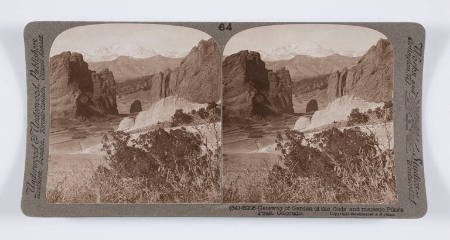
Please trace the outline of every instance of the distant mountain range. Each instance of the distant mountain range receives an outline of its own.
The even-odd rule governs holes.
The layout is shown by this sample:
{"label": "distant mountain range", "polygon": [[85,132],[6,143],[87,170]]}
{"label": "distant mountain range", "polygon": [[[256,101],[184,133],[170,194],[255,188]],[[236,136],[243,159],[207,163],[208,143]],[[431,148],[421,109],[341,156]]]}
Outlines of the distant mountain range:
{"label": "distant mountain range", "polygon": [[345,67],[351,67],[355,65],[361,57],[351,57],[345,56],[338,54],[334,54],[324,57],[314,57],[307,55],[297,55],[287,60],[271,61],[266,61],[266,68],[276,71],[275,70],[283,68],[283,67],[289,70],[291,77],[294,82],[302,80],[302,79],[314,77],[319,75],[328,74],[341,69]]}
{"label": "distant mountain range", "polygon": [[[177,58],[167,57],[159,55],[146,58],[139,58],[127,56],[117,56],[114,60],[95,62],[88,62],[90,70],[100,71],[106,68],[112,71],[117,82],[122,82],[131,79],[154,74],[169,69],[173,70],[180,64],[183,58]],[[338,54],[334,54],[324,57],[314,57],[307,55],[296,55],[287,60],[270,61],[266,61],[266,66],[267,68],[275,71],[283,67],[290,71],[291,77],[294,82],[319,75],[327,74],[346,67],[350,67],[356,64],[360,57],[351,57]]]}
{"label": "distant mountain range", "polygon": [[[81,117],[85,119],[96,118],[101,118],[108,115],[115,115],[119,114],[118,101],[127,111],[136,99],[150,104],[164,98],[172,96],[196,103],[203,103],[218,102],[220,94],[220,51],[213,38],[199,41],[184,58],[171,58],[160,56],[155,56],[143,59],[122,56],[110,61],[91,63],[86,62],[82,53],[66,51],[50,58],[51,119]],[[145,90],[144,94],[132,95],[139,90]],[[138,79],[126,80],[133,76],[137,75]]]}
{"label": "distant mountain range", "polygon": [[347,67],[333,73],[329,75],[327,93],[330,101],[346,95],[352,95],[371,102],[381,102],[392,101],[393,97],[394,55],[392,46],[387,39],[380,39],[376,44],[369,48],[369,50],[363,55],[355,66],[349,68]]}
{"label": "distant mountain range", "polygon": [[[118,91],[120,95],[132,94],[141,91],[148,91],[147,97],[150,102],[154,102],[160,99],[172,96],[182,97],[186,100],[198,103],[204,103],[215,102],[219,100],[220,80],[220,52],[215,41],[212,38],[208,40],[202,40],[195,46],[190,51],[186,57],[179,59],[174,59],[162,57],[148,59],[143,63],[148,64],[148,69],[162,69],[152,74],[141,74],[137,77],[132,77],[117,81]],[[132,69],[136,64],[134,65],[126,65],[127,73],[134,73]],[[113,70],[115,77],[117,71],[122,69]],[[120,66],[124,67],[123,60]],[[120,72],[117,76],[121,77]]]}
{"label": "distant mountain range", "polygon": [[226,57],[222,63],[224,112],[225,116],[242,116],[263,113],[263,115],[278,113],[307,112],[306,107],[311,100],[315,100],[320,110],[337,98],[349,95],[371,102],[383,102],[392,101],[393,77],[393,50],[388,40],[380,39],[376,44],[372,46],[360,57],[351,57],[335,54],[324,57],[315,57],[304,55],[298,55],[288,60],[270,61],[263,61],[259,52],[244,50]]}
{"label": "distant mountain range", "polygon": [[384,39],[380,39],[376,44],[371,47],[364,55],[360,57],[357,63],[352,66],[348,66],[329,73],[301,79],[293,83],[293,92],[295,96],[296,104],[294,107],[297,112],[304,112],[308,102],[313,99],[317,101],[320,109],[324,108],[331,102],[337,98],[349,95],[371,102],[381,102],[392,101],[394,56],[392,47],[388,40]]}
{"label": "distant mountain range", "polygon": [[140,46],[142,45],[131,43],[126,44],[116,44],[96,49],[93,51],[86,51],[80,50],[79,52],[83,55],[85,62],[96,62],[111,61],[121,56],[131,56],[138,59],[147,58],[158,55],[160,55],[171,58],[181,58],[187,55],[188,51],[183,52],[177,51],[155,51],[154,49],[150,49],[145,46]]}
{"label": "distant mountain range", "polygon": [[265,62],[270,61],[288,60],[298,55],[305,55],[313,57],[327,57],[336,54],[351,57],[358,57],[363,55],[366,51],[346,50],[337,50],[325,47],[321,45],[316,42],[310,41],[304,41],[300,44],[289,44],[281,47],[271,48],[273,49],[257,50],[261,55],[261,57]]}
{"label": "distant mountain range", "polygon": [[162,72],[167,69],[175,69],[179,65],[183,58],[172,58],[166,57],[159,55],[146,58],[137,58],[126,56],[120,56],[111,61],[93,62],[89,62],[89,69],[97,71],[107,68],[114,73],[115,80],[118,82],[122,82],[128,79],[133,78],[154,74],[160,72]]}

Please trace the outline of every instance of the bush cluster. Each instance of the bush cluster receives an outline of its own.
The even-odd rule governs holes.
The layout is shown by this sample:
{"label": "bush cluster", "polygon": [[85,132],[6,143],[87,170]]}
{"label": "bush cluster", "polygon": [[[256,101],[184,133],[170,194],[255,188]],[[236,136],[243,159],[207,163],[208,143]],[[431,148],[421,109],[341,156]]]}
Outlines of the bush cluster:
{"label": "bush cluster", "polygon": [[368,114],[360,112],[358,108],[354,108],[356,109],[353,109],[348,117],[347,125],[350,126],[367,123],[369,120],[369,118]]}
{"label": "bush cluster", "polygon": [[193,121],[193,117],[190,115],[186,113],[184,113],[182,109],[177,109],[172,117],[172,119],[171,126],[174,127],[179,126],[184,124],[188,124],[192,122]]}
{"label": "bush cluster", "polygon": [[[181,126],[185,124],[189,124],[193,123],[196,118],[201,118],[199,119],[205,120],[208,122],[216,122],[220,120],[221,114],[221,106],[217,104],[214,102],[209,102],[206,108],[194,109],[189,113],[184,113],[182,109],[177,109],[175,113],[172,117],[171,125],[172,127]],[[204,121],[203,122],[200,123],[204,123]]]}
{"label": "bush cluster", "polygon": [[[212,198],[219,196],[219,179],[220,173],[218,159],[218,152],[202,147],[202,141],[201,136],[183,128],[169,131],[160,129],[146,133],[133,140],[127,132],[113,132],[109,136],[105,135],[103,142],[103,149],[107,154],[106,158],[109,164],[109,168],[101,167],[97,170],[97,176],[108,176],[99,178],[97,182],[109,182],[104,186],[116,186],[114,182],[126,180],[137,185],[134,189],[137,193],[148,192],[153,193],[151,201],[155,202],[210,202]],[[107,202],[114,202],[121,198],[114,196],[103,200]],[[132,199],[126,200],[134,202],[140,199]]]}
{"label": "bush cluster", "polygon": [[351,203],[384,203],[396,200],[396,185],[394,172],[393,151],[389,149],[384,150],[380,147],[374,134],[367,134],[356,127],[342,130],[335,128],[329,129],[315,134],[309,139],[304,134],[293,130],[286,131],[284,138],[280,133],[277,138],[277,149],[281,151],[283,166],[275,165],[269,174],[268,181],[268,186],[265,199],[269,202],[328,202]]}
{"label": "bush cluster", "polygon": [[368,109],[368,111],[364,113],[365,112],[360,112],[359,108],[352,109],[352,111],[348,117],[347,125],[349,126],[353,126],[363,124],[368,122],[370,121],[372,115],[372,119],[374,118],[372,114],[374,114],[376,117],[375,121],[380,121],[380,120],[385,122],[394,120],[393,119],[393,105],[392,101],[387,101],[386,103],[385,101],[383,107],[378,107],[372,110],[373,109]]}
{"label": "bush cluster", "polygon": [[382,119],[388,121],[392,121],[393,117],[393,105],[392,101],[386,101],[388,102],[384,102],[384,104],[382,108],[381,107],[377,107],[374,111],[378,119]]}
{"label": "bush cluster", "polygon": [[167,131],[162,128],[134,137],[124,131],[112,132],[104,136],[102,140],[102,150],[106,152],[106,165],[101,165],[97,167],[94,174],[78,185],[68,187],[63,181],[55,188],[47,191],[47,201],[53,203],[161,203],[218,202],[220,198],[220,187],[219,150],[208,147],[199,133],[192,133],[183,128]]}
{"label": "bush cluster", "polygon": [[198,115],[201,119],[205,119],[209,116],[209,112],[204,108],[200,108],[197,113]]}
{"label": "bush cluster", "polygon": [[[281,152],[280,162],[268,168],[268,176],[261,176],[241,176],[230,182],[224,188],[224,202],[258,202],[281,203],[394,203],[397,199],[397,195],[393,154],[393,149],[383,149],[379,144],[374,134],[361,131],[358,127],[341,130],[336,128],[328,129],[308,137],[303,133],[293,130],[288,130],[283,134],[278,134],[276,141],[276,149]],[[262,182],[253,181],[249,184],[242,179],[258,179],[263,178]]]}

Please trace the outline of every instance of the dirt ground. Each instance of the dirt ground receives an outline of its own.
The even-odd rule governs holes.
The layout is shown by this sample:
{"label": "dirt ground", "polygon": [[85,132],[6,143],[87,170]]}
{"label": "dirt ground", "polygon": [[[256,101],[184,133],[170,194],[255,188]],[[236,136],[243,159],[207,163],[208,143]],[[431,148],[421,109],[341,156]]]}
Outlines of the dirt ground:
{"label": "dirt ground", "polygon": [[58,183],[63,183],[67,186],[78,184],[85,179],[89,178],[98,166],[104,164],[104,159],[105,153],[101,151],[101,141],[104,134],[108,132],[116,129],[121,118],[119,117],[111,117],[101,121],[83,122],[79,121],[63,122],[53,121],[50,136],[49,158],[48,167],[47,189],[54,189]]}
{"label": "dirt ground", "polygon": [[246,187],[250,183],[255,188],[264,188],[262,184],[274,164],[279,163],[279,153],[272,151],[266,151],[265,148],[274,145],[277,133],[281,133],[288,129],[292,129],[298,116],[294,115],[286,115],[279,118],[266,121],[249,123],[224,124],[223,141],[223,183],[224,187],[237,183],[237,186]]}

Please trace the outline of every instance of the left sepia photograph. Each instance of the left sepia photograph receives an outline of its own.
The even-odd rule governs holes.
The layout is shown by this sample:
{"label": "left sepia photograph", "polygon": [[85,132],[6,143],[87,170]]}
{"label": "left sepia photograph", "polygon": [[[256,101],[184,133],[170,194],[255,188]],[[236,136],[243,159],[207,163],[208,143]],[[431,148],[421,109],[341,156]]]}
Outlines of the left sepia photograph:
{"label": "left sepia photograph", "polygon": [[50,139],[46,199],[48,203],[221,203],[220,155],[221,147],[220,51],[214,39],[204,32],[186,27],[158,24],[122,24],[114,23],[81,26],[67,29],[54,40],[50,53]]}

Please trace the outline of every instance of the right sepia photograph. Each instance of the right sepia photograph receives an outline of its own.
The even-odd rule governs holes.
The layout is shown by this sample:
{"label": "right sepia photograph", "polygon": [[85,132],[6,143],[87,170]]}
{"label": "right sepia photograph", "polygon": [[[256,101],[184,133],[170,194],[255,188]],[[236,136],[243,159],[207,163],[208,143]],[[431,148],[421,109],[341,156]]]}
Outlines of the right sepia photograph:
{"label": "right sepia photograph", "polygon": [[393,90],[394,74],[394,52],[388,38],[378,31],[365,27],[330,24],[287,24],[252,28],[238,33],[229,40],[224,49],[222,63],[223,91],[223,201],[227,203],[350,203],[391,204],[397,202],[397,191],[394,160]]}

